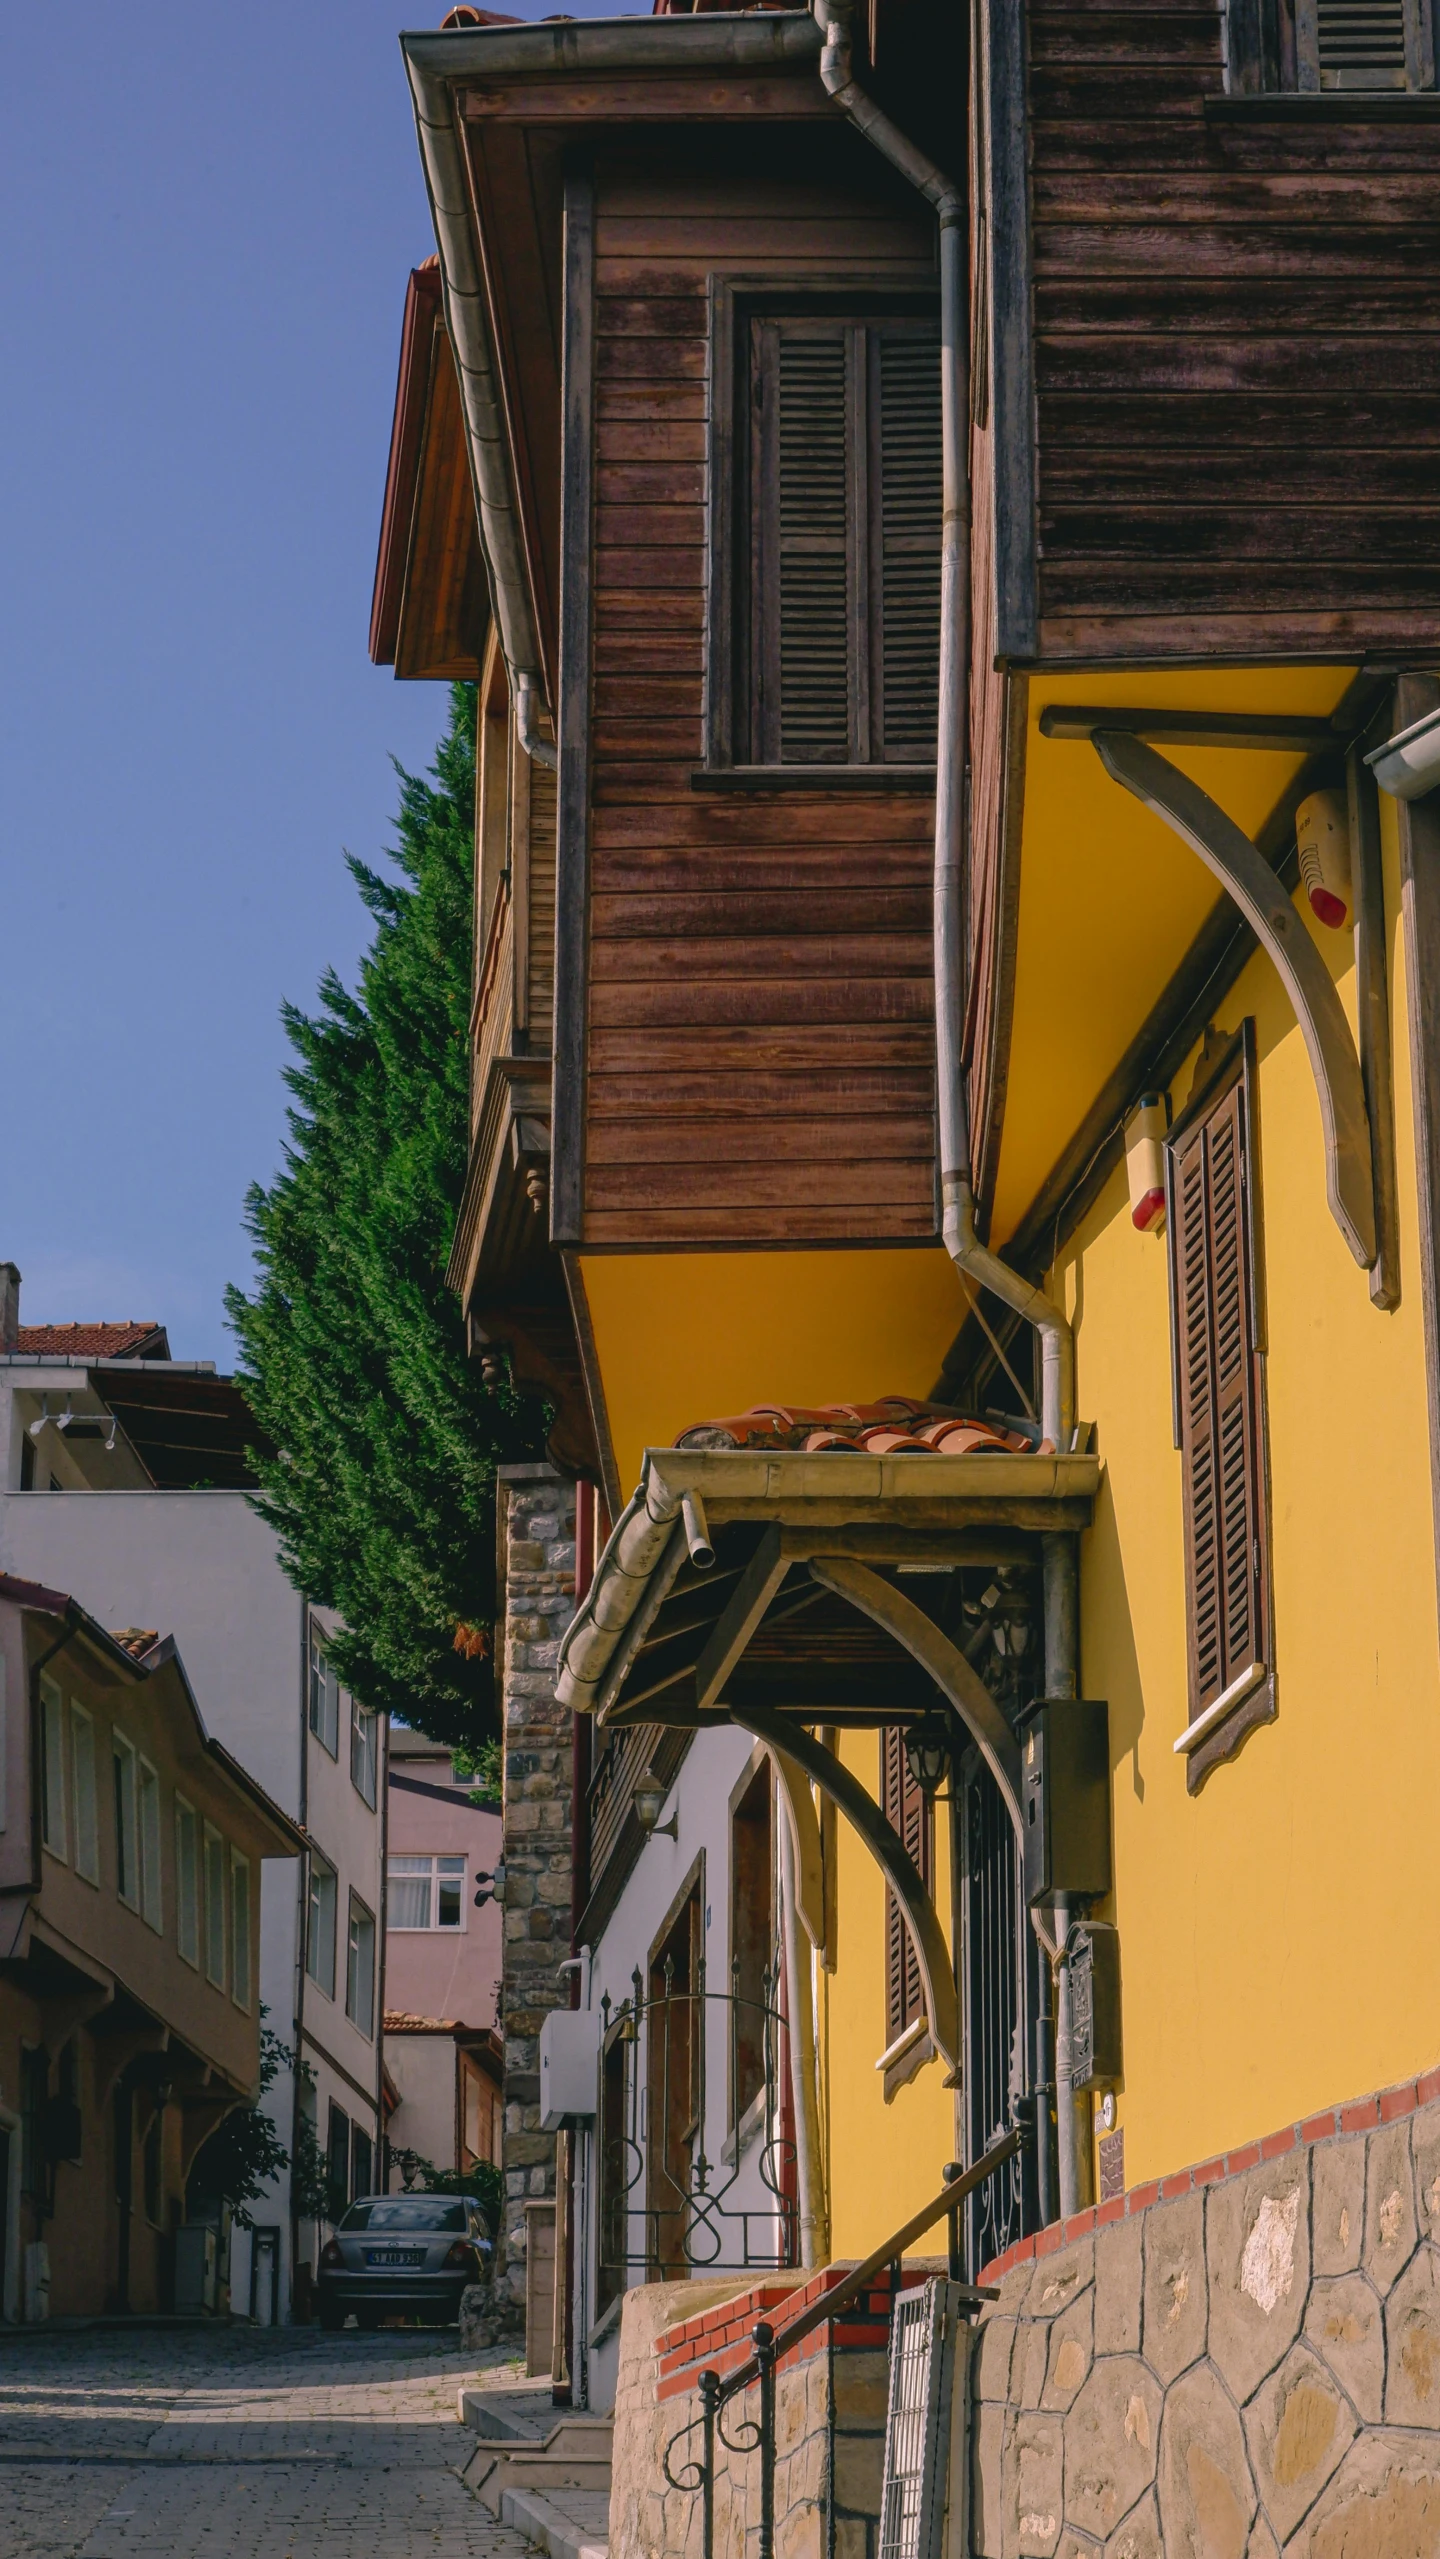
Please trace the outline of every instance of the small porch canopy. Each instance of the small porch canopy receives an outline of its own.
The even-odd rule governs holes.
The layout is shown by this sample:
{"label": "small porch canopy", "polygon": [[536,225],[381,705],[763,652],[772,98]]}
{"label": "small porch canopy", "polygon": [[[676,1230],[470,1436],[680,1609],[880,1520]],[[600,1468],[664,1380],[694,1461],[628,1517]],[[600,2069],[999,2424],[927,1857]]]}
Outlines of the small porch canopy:
{"label": "small porch canopy", "polygon": [[590,1591],[563,1643],[557,1697],[611,1729],[633,1725],[687,1729],[730,1721],[768,1744],[777,1757],[802,1878],[819,1860],[809,1779],[831,1798],[864,1838],[898,1896],[923,1974],[935,2042],[953,2065],[959,2055],[955,1987],[945,1936],[918,1872],[877,1803],[812,1728],[901,1725],[940,1713],[957,1715],[983,1757],[1019,1830],[1019,1748],[1012,1726],[971,1661],[955,1600],[964,1567],[1041,1567],[1044,1539],[1088,1526],[1100,1475],[1093,1455],[648,1450],[640,1485],[611,1536]]}

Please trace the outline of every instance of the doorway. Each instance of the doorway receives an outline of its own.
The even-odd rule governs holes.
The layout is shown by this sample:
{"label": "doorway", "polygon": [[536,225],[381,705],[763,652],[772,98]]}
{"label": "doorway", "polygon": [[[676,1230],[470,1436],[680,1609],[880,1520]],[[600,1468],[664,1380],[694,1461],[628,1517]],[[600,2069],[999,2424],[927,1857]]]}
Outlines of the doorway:
{"label": "doorway", "polygon": [[703,1907],[701,1883],[697,1878],[651,1956],[647,2022],[647,2196],[652,2280],[684,2276],[690,2271],[686,2250],[691,2208],[692,2168],[704,2134],[700,2123],[704,2024],[702,2003]]}

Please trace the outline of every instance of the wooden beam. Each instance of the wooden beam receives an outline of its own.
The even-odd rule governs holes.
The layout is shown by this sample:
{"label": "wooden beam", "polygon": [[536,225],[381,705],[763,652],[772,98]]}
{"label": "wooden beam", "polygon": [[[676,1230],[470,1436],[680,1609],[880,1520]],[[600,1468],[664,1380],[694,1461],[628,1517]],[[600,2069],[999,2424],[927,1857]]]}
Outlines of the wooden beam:
{"label": "wooden beam", "polygon": [[1399,1306],[1401,1291],[1398,1196],[1393,1101],[1393,1064],[1388,975],[1388,954],[1377,786],[1358,739],[1347,752],[1346,769],[1353,889],[1359,1055],[1371,1141],[1377,1254],[1369,1277],[1372,1302],[1386,1311]]}
{"label": "wooden beam", "polygon": [[[1437,1582],[1440,1578],[1440,1275],[1437,1271],[1437,1221],[1440,1217],[1440,798],[1432,794],[1420,800],[1397,802],[1408,1024],[1415,1133],[1420,1265]],[[1440,682],[1426,675],[1403,675],[1396,684],[1393,717],[1397,731],[1440,707]]]}
{"label": "wooden beam", "polygon": [[1041,710],[1038,726],[1048,740],[1089,740],[1100,729],[1176,744],[1309,753],[1337,748],[1342,742],[1328,718],[1308,715],[1259,715],[1179,710],[1148,706],[1129,708],[1052,704]]}
{"label": "wooden beam", "polygon": [[610,1710],[678,1573],[688,1551],[684,1521],[677,1516],[669,1538],[640,1601],[611,1660],[595,1698],[594,1713],[598,1724],[608,1723]]}
{"label": "wooden beam", "polygon": [[1368,1269],[1377,1257],[1370,1134],[1358,1058],[1338,993],[1300,915],[1255,844],[1207,793],[1147,744],[1118,730],[1095,730],[1091,742],[1109,776],[1160,816],[1197,854],[1232,897],[1281,976],[1307,1048],[1319,1100],[1325,1141],[1327,1195],[1331,1211],[1358,1263]]}
{"label": "wooden beam", "polygon": [[1019,1746],[1004,1715],[965,1656],[913,1600],[865,1566],[840,1558],[817,1558],[810,1564],[813,1576],[889,1632],[926,1670],[966,1724],[998,1785],[1018,1837],[1022,1827]]}
{"label": "wooden beam", "polygon": [[733,1722],[791,1758],[831,1798],[870,1848],[896,1895],[923,1979],[932,2039],[952,2071],[959,2070],[960,2046],[958,2003],[951,1957],[935,1908],[899,1836],[872,1797],[829,1749],[782,1711],[750,1704],[730,1710]]}
{"label": "wooden beam", "polygon": [[986,84],[982,121],[988,159],[989,260],[983,287],[989,295],[988,349],[994,448],[996,655],[1001,660],[1033,658],[1038,640],[1037,513],[1029,147],[1027,127],[1028,31],[1023,0],[987,0],[983,38],[979,48],[980,80]]}
{"label": "wooden beam", "polygon": [[694,1675],[694,1702],[698,1712],[716,1701],[735,1662],[740,1658],[790,1567],[777,1526],[767,1529],[715,1624],[697,1662]]}
{"label": "wooden beam", "polygon": [[590,575],[593,460],[594,193],[589,174],[571,173],[565,181],[564,313],[562,395],[561,576],[557,743],[556,935],[550,1241],[563,1247],[580,1243],[583,1214],[589,903],[589,755],[592,633]]}

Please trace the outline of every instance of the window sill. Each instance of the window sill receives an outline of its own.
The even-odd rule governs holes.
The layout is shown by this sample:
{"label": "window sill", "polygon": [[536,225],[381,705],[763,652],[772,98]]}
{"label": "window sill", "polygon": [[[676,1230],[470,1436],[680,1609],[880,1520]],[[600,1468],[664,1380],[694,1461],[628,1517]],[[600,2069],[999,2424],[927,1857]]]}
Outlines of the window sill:
{"label": "window sill", "polygon": [[877,2060],[873,2067],[883,2075],[883,2100],[888,2105],[900,2090],[911,2082],[928,2062],[937,2057],[937,2048],[931,2034],[928,2017],[922,2016],[911,2023]]}
{"label": "window sill", "polygon": [[1175,1754],[1187,1760],[1187,1791],[1196,1794],[1214,1767],[1234,1755],[1251,1730],[1277,1715],[1274,1673],[1265,1663],[1252,1663],[1194,1719],[1172,1746]]}
{"label": "window sill", "polygon": [[691,770],[691,790],[700,793],[857,793],[877,792],[932,797],[936,787],[935,767],[916,765],[745,765],[729,767],[707,766]]}
{"label": "window sill", "polygon": [[1329,90],[1206,96],[1204,106],[1206,122],[1318,122],[1425,121],[1440,117],[1440,91]]}

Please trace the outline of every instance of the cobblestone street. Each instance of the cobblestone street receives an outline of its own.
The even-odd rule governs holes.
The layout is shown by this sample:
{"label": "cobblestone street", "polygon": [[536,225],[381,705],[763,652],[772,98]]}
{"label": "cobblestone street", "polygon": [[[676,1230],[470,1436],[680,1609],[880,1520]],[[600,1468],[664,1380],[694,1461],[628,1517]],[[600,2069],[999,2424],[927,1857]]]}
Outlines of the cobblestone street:
{"label": "cobblestone street", "polygon": [[453,2469],[474,2440],[456,2424],[456,2386],[478,2368],[434,2334],[398,2331],[373,2335],[237,2329],[100,2331],[0,2336],[0,2552],[4,2559],[526,2559],[527,2545],[472,2498]]}

